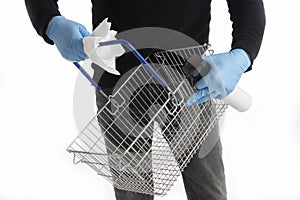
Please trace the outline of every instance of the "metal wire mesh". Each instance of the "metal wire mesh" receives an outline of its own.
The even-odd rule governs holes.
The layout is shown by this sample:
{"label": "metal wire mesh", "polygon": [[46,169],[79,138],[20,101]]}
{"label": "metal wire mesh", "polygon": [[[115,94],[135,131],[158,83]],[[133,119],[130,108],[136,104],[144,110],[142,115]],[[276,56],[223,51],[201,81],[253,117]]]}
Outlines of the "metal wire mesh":
{"label": "metal wire mesh", "polygon": [[70,145],[67,150],[74,154],[74,162],[86,163],[100,175],[108,179],[117,188],[137,192],[156,195],[165,195],[180,175],[207,135],[217,122],[227,107],[222,101],[212,100],[200,105],[185,107],[185,101],[195,91],[185,78],[182,68],[188,58],[195,54],[203,55],[207,50],[207,46],[198,46],[196,47],[157,52],[147,60],[159,74],[170,86],[171,92],[163,88],[142,64],[133,70],[129,78],[127,78],[109,98],[105,105],[99,110],[97,115],[87,125],[74,141]]}

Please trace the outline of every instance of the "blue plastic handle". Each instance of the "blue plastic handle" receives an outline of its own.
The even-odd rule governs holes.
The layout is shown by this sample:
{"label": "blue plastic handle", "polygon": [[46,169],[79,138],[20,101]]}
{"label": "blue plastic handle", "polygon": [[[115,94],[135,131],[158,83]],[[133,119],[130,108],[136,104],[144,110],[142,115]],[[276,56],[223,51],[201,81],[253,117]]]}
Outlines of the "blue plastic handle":
{"label": "blue plastic handle", "polygon": [[[123,39],[117,39],[115,40],[114,40],[102,42],[99,43],[99,46],[105,46],[121,44],[128,48],[128,49],[132,51],[132,52],[135,56],[147,69],[155,78],[165,89],[169,89],[169,87],[165,80],[161,77],[160,76],[146,60],[128,41]],[[101,89],[98,85],[89,75],[80,65],[78,62],[73,62],[73,63],[80,71],[91,83],[96,89],[98,91],[102,90]]]}
{"label": "blue plastic handle", "polygon": [[73,63],[80,71],[90,82],[95,88],[98,92],[102,89],[99,87],[99,86],[92,78],[81,66],[78,62],[73,62]]}

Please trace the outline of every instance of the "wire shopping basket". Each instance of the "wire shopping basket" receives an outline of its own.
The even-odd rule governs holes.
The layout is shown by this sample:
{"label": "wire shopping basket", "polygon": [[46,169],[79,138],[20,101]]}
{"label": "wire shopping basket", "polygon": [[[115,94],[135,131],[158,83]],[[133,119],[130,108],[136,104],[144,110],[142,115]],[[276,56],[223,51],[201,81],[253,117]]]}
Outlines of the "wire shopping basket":
{"label": "wire shopping basket", "polygon": [[[208,45],[157,52],[145,60],[133,49],[133,53],[141,60],[142,64],[132,70],[130,76],[119,85],[118,89],[109,96],[105,105],[99,110],[97,114],[86,126],[69,146],[67,150],[74,154],[74,163],[85,163],[99,174],[109,180],[115,188],[154,195],[165,195],[170,189],[176,180],[187,165],[210,131],[215,126],[227,107],[223,101],[214,99],[200,105],[185,106],[185,102],[195,90],[187,79],[182,68],[190,57],[196,54],[200,56],[208,52]],[[131,49],[134,47],[122,40],[113,42],[113,44],[120,42]],[[80,68],[79,64],[75,65]]]}

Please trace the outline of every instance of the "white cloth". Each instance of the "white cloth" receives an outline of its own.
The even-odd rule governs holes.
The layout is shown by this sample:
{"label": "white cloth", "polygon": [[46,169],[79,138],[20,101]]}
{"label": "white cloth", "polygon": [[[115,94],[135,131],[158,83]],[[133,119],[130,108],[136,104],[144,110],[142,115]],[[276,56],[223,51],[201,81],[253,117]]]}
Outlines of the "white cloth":
{"label": "white cloth", "polygon": [[84,47],[84,51],[88,56],[91,61],[108,72],[113,74],[120,75],[120,73],[116,70],[116,66],[115,61],[116,57],[121,56],[125,51],[121,44],[115,45],[103,46],[99,46],[99,43],[104,41],[115,40],[115,36],[117,32],[113,30],[110,30],[111,26],[111,22],[108,22],[108,18],[105,18],[92,33],[90,37],[85,37],[83,40]]}

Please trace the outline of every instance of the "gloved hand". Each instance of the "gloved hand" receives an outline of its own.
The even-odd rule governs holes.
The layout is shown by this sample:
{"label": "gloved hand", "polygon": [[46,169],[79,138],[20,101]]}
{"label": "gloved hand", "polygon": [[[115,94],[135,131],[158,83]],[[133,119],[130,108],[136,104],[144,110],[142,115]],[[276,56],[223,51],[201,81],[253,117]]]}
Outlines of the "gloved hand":
{"label": "gloved hand", "polygon": [[48,28],[46,32],[47,36],[54,42],[61,54],[65,59],[72,61],[81,61],[87,58],[87,56],[84,51],[83,47],[83,43],[82,39],[85,37],[89,36],[90,34],[83,25],[73,21],[71,21],[62,16],[55,16],[50,22],[48,26]]}
{"label": "gloved hand", "polygon": [[241,77],[243,73],[247,70],[251,63],[249,55],[242,49],[235,49],[228,52],[209,56],[205,56],[203,59],[211,65],[211,68],[209,73],[201,79],[197,81],[195,85],[198,90],[187,100],[186,105],[199,104],[203,103],[213,98],[219,99],[223,99],[233,91]]}

